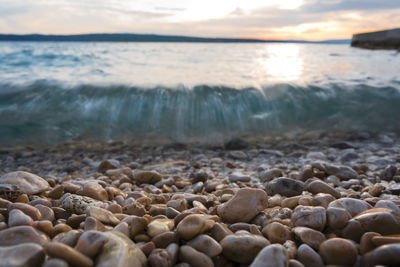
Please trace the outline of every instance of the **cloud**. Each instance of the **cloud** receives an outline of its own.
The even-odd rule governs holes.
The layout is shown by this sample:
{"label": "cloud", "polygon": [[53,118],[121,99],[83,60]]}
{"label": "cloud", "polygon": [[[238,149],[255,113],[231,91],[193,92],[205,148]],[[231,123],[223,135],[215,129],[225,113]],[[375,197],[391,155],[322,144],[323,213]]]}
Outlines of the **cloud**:
{"label": "cloud", "polygon": [[400,0],[311,0],[301,7],[300,11],[307,13],[313,12],[314,13],[321,13],[339,11],[362,11],[369,10],[373,11],[397,8],[400,8]]}
{"label": "cloud", "polygon": [[[272,39],[300,38],[315,39],[350,38],[353,32],[365,31],[399,26],[395,24],[400,20],[400,0],[304,0],[302,5],[292,6],[292,10],[286,8],[289,2],[279,1],[268,2],[269,6],[265,6],[266,1],[255,1],[246,6],[242,1],[232,0],[228,3],[221,0],[216,5],[211,5],[212,1],[204,1],[204,5],[192,0],[165,0],[161,2],[153,0],[138,0],[132,1],[118,0],[0,0],[0,32],[15,33],[51,33],[58,34],[104,32],[127,32],[225,37],[252,37]],[[291,3],[301,3],[301,1],[295,1]]]}

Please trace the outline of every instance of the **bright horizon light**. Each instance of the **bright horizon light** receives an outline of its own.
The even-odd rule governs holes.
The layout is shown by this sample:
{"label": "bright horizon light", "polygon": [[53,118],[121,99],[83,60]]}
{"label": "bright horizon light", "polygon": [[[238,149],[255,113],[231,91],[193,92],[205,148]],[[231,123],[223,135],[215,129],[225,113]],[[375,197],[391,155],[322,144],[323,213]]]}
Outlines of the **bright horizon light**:
{"label": "bright horizon light", "polygon": [[244,1],[240,0],[166,0],[160,1],[148,0],[0,0],[0,33],[10,33],[25,34],[30,33],[53,34],[112,33],[148,33],[170,35],[181,35],[211,37],[227,37],[277,39],[298,39],[315,40],[351,38],[353,33],[363,32],[381,29],[399,27],[400,15],[400,1],[396,0],[251,0]]}

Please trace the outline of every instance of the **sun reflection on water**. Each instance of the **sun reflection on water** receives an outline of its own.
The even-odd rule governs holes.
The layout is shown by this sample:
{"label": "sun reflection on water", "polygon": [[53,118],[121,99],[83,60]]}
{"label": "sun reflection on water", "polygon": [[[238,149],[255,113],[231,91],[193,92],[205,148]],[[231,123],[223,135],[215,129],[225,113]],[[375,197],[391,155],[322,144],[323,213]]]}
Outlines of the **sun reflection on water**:
{"label": "sun reflection on water", "polygon": [[304,70],[303,59],[301,55],[299,45],[295,44],[270,44],[265,46],[264,52],[260,54],[259,62],[262,66],[263,70],[265,74],[271,82],[276,81],[286,82],[297,81],[301,79]]}

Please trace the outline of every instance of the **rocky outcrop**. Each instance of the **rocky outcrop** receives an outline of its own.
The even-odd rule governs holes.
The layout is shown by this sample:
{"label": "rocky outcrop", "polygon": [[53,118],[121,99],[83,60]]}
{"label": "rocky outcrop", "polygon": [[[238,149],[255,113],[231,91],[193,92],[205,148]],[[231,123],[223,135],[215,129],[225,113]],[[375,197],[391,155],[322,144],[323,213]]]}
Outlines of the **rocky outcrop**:
{"label": "rocky outcrop", "polygon": [[366,33],[354,34],[352,39],[351,46],[370,49],[400,49],[400,27],[395,29],[388,30]]}

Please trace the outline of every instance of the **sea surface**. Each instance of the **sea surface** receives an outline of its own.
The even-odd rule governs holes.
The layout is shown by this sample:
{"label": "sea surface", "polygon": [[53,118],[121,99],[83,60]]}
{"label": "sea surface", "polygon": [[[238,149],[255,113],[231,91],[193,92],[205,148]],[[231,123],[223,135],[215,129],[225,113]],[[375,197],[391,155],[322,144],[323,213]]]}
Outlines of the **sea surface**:
{"label": "sea surface", "polygon": [[29,144],[34,145],[45,143],[54,144],[72,140],[100,141],[105,140],[125,140],[156,143],[171,142],[195,142],[220,143],[235,137],[261,137],[271,134],[286,134],[306,130],[341,131],[400,131],[400,52],[388,50],[367,50],[351,47],[347,44],[304,44],[272,43],[263,44],[237,43],[99,43],[81,42],[0,42],[0,145]]}

